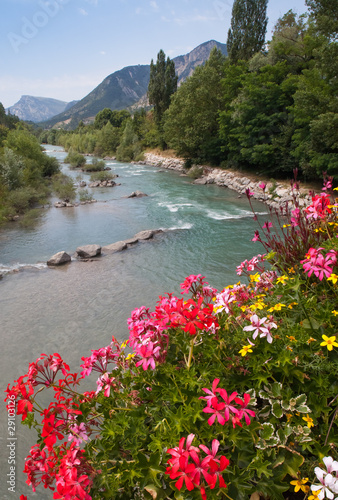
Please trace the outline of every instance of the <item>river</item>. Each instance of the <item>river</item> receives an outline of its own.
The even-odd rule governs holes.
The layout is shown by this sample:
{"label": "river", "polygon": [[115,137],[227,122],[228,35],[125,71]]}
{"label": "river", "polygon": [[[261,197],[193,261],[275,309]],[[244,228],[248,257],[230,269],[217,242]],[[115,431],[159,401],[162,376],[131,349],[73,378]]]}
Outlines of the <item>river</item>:
{"label": "river", "polygon": [[[107,161],[107,165],[119,176],[116,180],[122,185],[111,188],[97,188],[90,190],[98,202],[71,208],[41,208],[38,218],[33,227],[23,228],[16,223],[0,230],[0,270],[13,270],[0,281],[1,377],[3,389],[27,370],[29,362],[33,361],[42,353],[59,352],[75,371],[79,368],[81,357],[90,355],[90,350],[108,345],[113,334],[119,341],[128,337],[127,320],[132,309],[144,305],[153,307],[158,297],[166,292],[180,293],[179,284],[190,274],[203,274],[212,286],[220,289],[237,281],[236,267],[243,260],[263,251],[259,244],[251,241],[256,227],[246,197],[239,198],[236,192],[213,185],[201,186],[175,172],[154,167]],[[23,457],[27,455],[36,435],[16,422],[16,494],[9,492],[6,474],[9,474],[7,416],[3,404],[0,419],[1,454],[0,459],[0,499],[18,499],[21,493],[27,495],[29,499],[52,500],[52,494],[43,489],[34,495],[24,483]],[[47,268],[46,260],[61,249],[73,254],[79,245],[96,243],[102,246],[131,237],[138,232],[147,229],[163,229],[153,240],[141,242],[120,253],[103,256],[92,262],[73,262],[62,268]],[[63,163],[66,153],[57,146],[46,146],[46,154],[56,157],[61,163],[63,172],[77,179],[79,174]],[[126,198],[131,192],[139,190],[149,195],[142,198]],[[263,204],[255,201],[255,209],[263,214],[267,211]],[[82,177],[86,182],[90,175],[83,173]]]}

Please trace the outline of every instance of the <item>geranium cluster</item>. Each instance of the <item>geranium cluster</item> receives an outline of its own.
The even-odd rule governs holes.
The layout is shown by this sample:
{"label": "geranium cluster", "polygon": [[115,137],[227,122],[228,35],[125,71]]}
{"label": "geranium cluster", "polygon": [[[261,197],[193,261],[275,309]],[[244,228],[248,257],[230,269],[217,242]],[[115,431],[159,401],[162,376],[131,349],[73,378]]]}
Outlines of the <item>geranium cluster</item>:
{"label": "geranium cluster", "polygon": [[166,297],[160,297],[154,312],[149,312],[148,308],[142,307],[133,311],[131,316],[128,320],[128,326],[130,331],[129,346],[134,350],[136,366],[142,366],[143,370],[155,369],[156,365],[165,362],[169,341],[170,329],[180,329],[191,336],[195,336],[205,333],[214,334],[219,326],[217,320],[213,314],[213,305],[209,303],[209,299],[215,295],[216,291],[209,286],[203,287],[207,283],[203,281],[203,277],[190,275],[181,286],[184,292],[193,289],[196,297],[185,301],[170,294]]}
{"label": "geranium cluster", "polygon": [[330,277],[333,272],[333,269],[337,262],[337,252],[332,249],[328,251],[324,256],[322,252],[325,248],[319,247],[318,249],[310,248],[306,255],[306,259],[302,260],[301,263],[305,272],[306,272],[309,278],[313,273],[321,282],[325,276]]}
{"label": "geranium cluster", "polygon": [[[326,470],[325,470],[317,466],[314,470],[316,476],[320,484],[315,484],[311,485],[311,490],[316,493],[316,497],[320,500],[327,498],[333,500],[334,498],[334,494],[338,494],[338,479],[337,475],[338,469],[338,462],[333,460],[333,458],[329,456],[323,458],[323,460]],[[337,496],[335,500],[338,500]]]}
{"label": "geranium cluster", "polygon": [[207,401],[207,407],[203,409],[204,413],[212,414],[208,420],[210,426],[214,423],[216,419],[219,424],[223,425],[230,420],[234,428],[237,426],[243,427],[241,421],[243,417],[248,426],[251,422],[250,417],[255,417],[255,412],[248,408],[251,398],[250,394],[245,393],[242,400],[236,391],[229,395],[225,389],[219,388],[217,387],[220,379],[214,379],[212,386],[212,390],[205,388],[202,389],[208,396],[200,396],[199,399],[203,399]]}
{"label": "geranium cluster", "polygon": [[[41,415],[41,439],[43,444],[33,446],[30,453],[26,459],[24,471],[27,475],[27,484],[31,486],[34,492],[40,483],[54,492],[53,498],[63,500],[91,500],[89,493],[92,485],[92,479],[96,473],[84,456],[84,450],[80,450],[80,444],[89,438],[86,424],[77,420],[82,414],[78,404],[74,402],[74,388],[81,378],[76,373],[70,374],[68,365],[64,362],[59,354],[48,355],[43,354],[33,363],[29,365],[28,373],[20,377],[12,387],[8,386],[6,390],[7,395],[5,401],[16,401],[17,414],[22,416],[23,421],[36,411]],[[47,387],[53,387],[55,399],[42,411],[35,407],[35,390],[38,386]],[[60,372],[64,377],[57,381],[55,376]],[[95,420],[91,423],[95,427]]]}
{"label": "geranium cluster", "polygon": [[[166,472],[172,480],[177,479],[175,486],[180,491],[184,483],[188,490],[199,489],[203,500],[207,499],[206,492],[206,486],[213,490],[218,482],[220,488],[225,488],[226,485],[221,474],[229,465],[229,460],[224,456],[217,456],[217,452],[220,444],[215,438],[212,442],[211,450],[202,444],[197,447],[191,445],[195,435],[191,434],[187,437],[185,447],[185,437],[181,438],[178,447],[168,449],[167,453],[172,457],[167,461],[168,465]],[[201,458],[201,451],[206,455]]]}

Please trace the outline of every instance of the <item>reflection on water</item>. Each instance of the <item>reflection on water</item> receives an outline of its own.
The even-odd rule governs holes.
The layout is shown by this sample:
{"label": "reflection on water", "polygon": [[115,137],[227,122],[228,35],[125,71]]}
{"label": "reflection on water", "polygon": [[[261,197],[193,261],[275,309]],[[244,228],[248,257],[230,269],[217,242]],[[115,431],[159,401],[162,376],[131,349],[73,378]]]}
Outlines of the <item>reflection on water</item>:
{"label": "reflection on water", "polygon": [[[22,229],[15,226],[0,234],[0,265],[8,267],[29,263],[37,266],[6,276],[0,283],[1,377],[3,387],[27,371],[28,363],[34,360],[43,352],[48,353],[59,352],[71,366],[71,370],[78,370],[81,358],[90,354],[90,350],[108,345],[113,334],[120,341],[128,336],[126,321],[132,309],[144,305],[153,308],[158,296],[168,292],[180,293],[179,283],[190,274],[204,274],[212,286],[219,289],[238,280],[234,269],[241,261],[261,251],[251,240],[255,227],[245,199],[239,199],[236,193],[214,186],[199,186],[171,171],[162,171],[156,168],[110,162],[113,170],[118,173],[121,186],[109,189],[92,190],[98,203],[73,208],[44,210],[36,226],[30,229]],[[131,237],[142,229],[166,229],[152,240],[140,243],[120,253],[104,256],[92,262],[73,262],[65,267],[54,269],[47,268],[44,263],[53,254],[62,249],[73,253],[78,245],[93,243],[104,245]],[[35,434],[20,426],[17,420],[18,454],[18,471],[23,470],[23,459],[34,442]],[[5,411],[2,406],[0,424],[1,450],[0,465],[2,472],[8,469],[6,450],[7,422]],[[24,482],[24,475],[17,473],[17,492],[42,500],[52,499],[52,495],[43,490],[34,496]],[[141,190],[150,196],[138,199],[124,198],[134,190]],[[3,480],[0,485],[0,499],[12,499]],[[59,150],[51,153],[62,159],[66,154]],[[264,205],[257,204],[258,211],[264,212]],[[77,173],[72,170],[71,175],[75,178]]]}

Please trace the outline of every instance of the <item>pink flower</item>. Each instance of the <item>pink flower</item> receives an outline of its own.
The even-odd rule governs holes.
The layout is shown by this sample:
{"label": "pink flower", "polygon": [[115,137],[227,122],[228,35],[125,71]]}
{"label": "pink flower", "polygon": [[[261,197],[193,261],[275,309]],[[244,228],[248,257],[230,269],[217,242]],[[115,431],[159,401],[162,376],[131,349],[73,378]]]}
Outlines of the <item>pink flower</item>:
{"label": "pink flower", "polygon": [[263,182],[262,181],[259,185],[260,188],[264,191],[266,187],[266,184]]}
{"label": "pink flower", "polygon": [[239,411],[238,416],[239,420],[244,416],[245,421],[248,426],[251,422],[250,417],[255,417],[255,413],[254,411],[247,408],[251,398],[249,394],[245,393],[244,396],[244,400],[239,399],[241,398],[237,398],[236,397],[235,402],[240,405],[241,409]]}
{"label": "pink flower", "polygon": [[253,339],[254,339],[260,334],[268,335],[269,331],[265,324],[267,318],[265,317],[261,319],[255,314],[250,318],[251,323],[252,324],[243,328],[244,331],[253,331]]}
{"label": "pink flower", "polygon": [[207,402],[207,406],[209,407],[211,406],[211,402],[213,398],[217,398],[217,391],[218,393],[220,389],[217,389],[217,386],[220,380],[220,379],[215,378],[212,384],[212,391],[208,390],[210,389],[205,388],[201,389],[206,393],[210,395],[206,396],[200,396],[199,399],[205,399]]}
{"label": "pink flower", "polygon": [[208,420],[208,424],[211,426],[214,422],[217,417],[218,424],[219,423],[223,426],[227,420],[225,419],[223,410],[225,409],[225,403],[219,403],[216,397],[211,400],[211,405],[207,407],[202,410],[204,413],[210,413],[212,414],[210,418]]}
{"label": "pink flower", "polygon": [[155,362],[156,355],[160,352],[161,349],[159,345],[155,346],[150,340],[147,344],[142,345],[136,349],[136,353],[140,355],[143,359],[142,359],[136,363],[136,367],[142,365],[143,371],[147,370],[149,366],[153,369],[156,367]]}

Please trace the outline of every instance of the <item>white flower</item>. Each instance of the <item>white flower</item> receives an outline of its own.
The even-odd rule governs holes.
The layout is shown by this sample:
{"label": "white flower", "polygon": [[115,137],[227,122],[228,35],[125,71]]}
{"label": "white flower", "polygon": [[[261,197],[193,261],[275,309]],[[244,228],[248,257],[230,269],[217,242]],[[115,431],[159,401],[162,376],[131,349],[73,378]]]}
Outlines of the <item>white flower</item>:
{"label": "white flower", "polygon": [[329,500],[334,500],[334,495],[330,489],[336,484],[336,479],[332,475],[327,473],[318,467],[315,468],[315,473],[317,477],[321,484],[320,485],[314,484],[316,485],[311,485],[311,491],[321,491],[318,495],[318,500],[322,500],[327,497]]}

